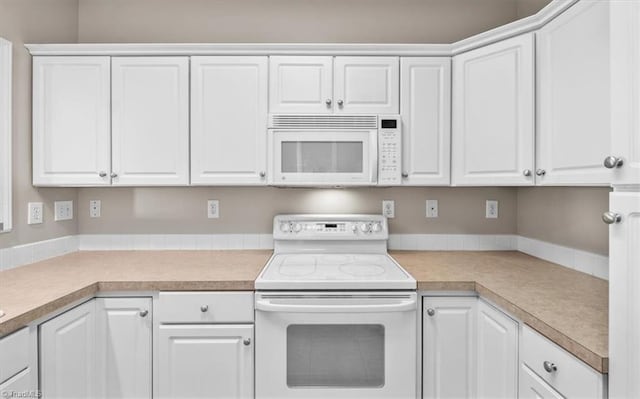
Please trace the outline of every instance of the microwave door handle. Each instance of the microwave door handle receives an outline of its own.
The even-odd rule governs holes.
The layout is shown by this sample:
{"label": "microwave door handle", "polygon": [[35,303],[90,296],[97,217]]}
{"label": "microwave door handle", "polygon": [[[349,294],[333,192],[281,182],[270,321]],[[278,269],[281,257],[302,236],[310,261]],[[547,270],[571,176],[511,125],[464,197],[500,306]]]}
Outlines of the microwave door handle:
{"label": "microwave door handle", "polygon": [[373,313],[416,311],[416,302],[413,298],[412,300],[402,301],[398,303],[388,304],[356,305],[332,305],[298,304],[275,304],[265,300],[256,300],[256,310],[268,312],[303,313]]}
{"label": "microwave door handle", "polygon": [[370,146],[370,183],[376,184],[378,180],[378,169],[379,155],[380,157],[378,146],[378,131],[373,131],[371,135]]}

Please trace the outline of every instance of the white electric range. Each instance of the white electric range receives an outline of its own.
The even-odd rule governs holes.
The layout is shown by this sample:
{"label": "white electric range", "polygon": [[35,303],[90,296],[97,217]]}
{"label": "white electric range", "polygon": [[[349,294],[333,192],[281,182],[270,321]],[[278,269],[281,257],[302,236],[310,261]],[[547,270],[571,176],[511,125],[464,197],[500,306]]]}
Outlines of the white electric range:
{"label": "white electric range", "polygon": [[256,311],[256,398],[416,398],[416,327],[417,313],[416,281],[387,254],[388,227],[386,218],[380,215],[279,215],[274,218],[274,254],[256,281],[255,307]]}

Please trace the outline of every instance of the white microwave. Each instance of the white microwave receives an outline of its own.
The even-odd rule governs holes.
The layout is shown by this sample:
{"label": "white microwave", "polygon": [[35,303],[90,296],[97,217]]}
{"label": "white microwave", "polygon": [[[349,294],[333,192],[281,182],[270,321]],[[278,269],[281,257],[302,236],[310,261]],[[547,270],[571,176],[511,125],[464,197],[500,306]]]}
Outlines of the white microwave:
{"label": "white microwave", "polygon": [[268,140],[268,184],[276,186],[380,186],[401,184],[401,120],[399,115],[310,115],[296,114],[292,115],[272,114],[269,119]]}

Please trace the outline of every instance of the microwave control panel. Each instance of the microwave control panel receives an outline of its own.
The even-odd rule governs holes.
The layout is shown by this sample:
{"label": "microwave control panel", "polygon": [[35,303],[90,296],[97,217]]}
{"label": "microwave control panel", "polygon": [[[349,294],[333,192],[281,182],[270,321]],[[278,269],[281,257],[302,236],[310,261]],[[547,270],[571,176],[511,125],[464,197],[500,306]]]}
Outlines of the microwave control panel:
{"label": "microwave control panel", "polygon": [[401,120],[399,116],[379,116],[378,141],[378,185],[397,185],[402,183],[402,162],[401,155],[402,151],[401,130]]}

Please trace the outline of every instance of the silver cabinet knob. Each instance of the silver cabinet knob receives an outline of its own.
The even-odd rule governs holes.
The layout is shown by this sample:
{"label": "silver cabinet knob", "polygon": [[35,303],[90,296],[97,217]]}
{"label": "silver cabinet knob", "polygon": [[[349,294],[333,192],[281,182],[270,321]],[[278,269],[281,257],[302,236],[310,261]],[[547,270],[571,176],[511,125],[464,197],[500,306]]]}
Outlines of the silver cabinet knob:
{"label": "silver cabinet knob", "polygon": [[103,178],[107,176],[107,173],[104,171],[100,171],[99,174],[99,176]]}
{"label": "silver cabinet knob", "polygon": [[341,107],[342,107],[344,103],[343,100],[342,101],[341,99],[337,101],[338,106]]}
{"label": "silver cabinet knob", "polygon": [[523,175],[526,177],[528,177],[532,175],[532,171],[529,169],[524,169],[523,171]]}
{"label": "silver cabinet knob", "polygon": [[611,169],[618,168],[622,166],[623,164],[623,159],[620,157],[611,156],[607,156],[604,160],[603,164],[606,168]]}
{"label": "silver cabinet knob", "polygon": [[246,346],[249,346],[251,344],[251,340],[252,339],[248,338],[243,340],[243,344]]}
{"label": "silver cabinet knob", "polygon": [[148,310],[144,309],[146,310],[141,310],[139,313],[140,317],[144,317],[143,318],[147,316],[148,314]]}
{"label": "silver cabinet knob", "polygon": [[111,178],[117,178],[118,176],[118,174],[114,172],[113,171],[110,175]]}
{"label": "silver cabinet knob", "polygon": [[263,171],[259,172],[259,174],[260,178],[264,178],[266,175],[267,174]]}
{"label": "silver cabinet knob", "polygon": [[208,311],[209,308],[208,305],[202,305],[200,308],[201,312],[203,312],[203,313]]}
{"label": "silver cabinet knob", "polygon": [[535,173],[536,173],[537,176],[544,176],[546,174],[546,170],[542,169],[537,169]]}
{"label": "silver cabinet knob", "polygon": [[613,212],[608,211],[610,212],[607,212],[603,213],[602,218],[603,222],[607,224],[612,224],[621,222],[622,218],[620,214]]}
{"label": "silver cabinet knob", "polygon": [[427,315],[430,316],[434,316],[435,314],[435,310],[431,308],[427,309]]}
{"label": "silver cabinet knob", "polygon": [[406,172],[402,172],[402,178],[406,178],[404,179],[408,178],[409,174]]}
{"label": "silver cabinet knob", "polygon": [[557,371],[557,366],[553,363],[548,361],[544,361],[543,364],[544,369],[549,373],[551,373]]}
{"label": "silver cabinet knob", "polygon": [[331,107],[332,101],[332,99],[327,99],[326,98],[325,103],[328,106],[326,107]]}

